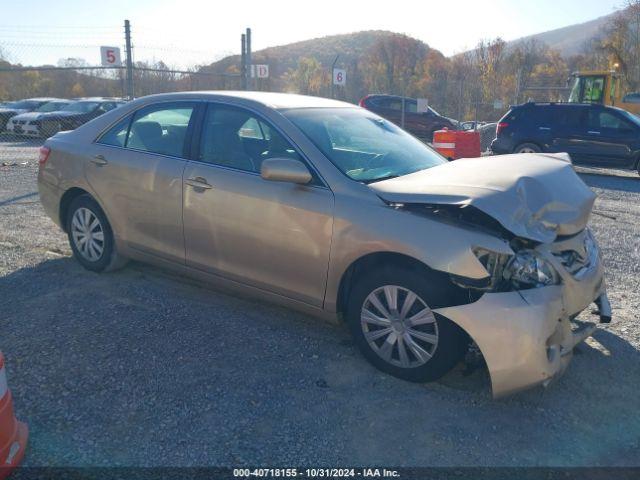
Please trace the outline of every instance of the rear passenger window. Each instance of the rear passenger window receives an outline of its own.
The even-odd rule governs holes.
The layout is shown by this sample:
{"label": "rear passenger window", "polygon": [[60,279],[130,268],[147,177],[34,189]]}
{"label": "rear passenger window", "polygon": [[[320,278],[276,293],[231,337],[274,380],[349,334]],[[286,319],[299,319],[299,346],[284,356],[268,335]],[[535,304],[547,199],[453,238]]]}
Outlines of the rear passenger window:
{"label": "rear passenger window", "polygon": [[184,150],[187,130],[194,108],[193,104],[172,104],[171,106],[151,107],[137,112],[129,131],[126,147],[138,150],[179,157],[184,157]]}
{"label": "rear passenger window", "polygon": [[101,136],[97,142],[101,144],[122,147],[124,147],[126,143],[127,135],[131,118],[131,114],[123,119]]}
{"label": "rear passenger window", "polygon": [[566,107],[562,107],[558,109],[556,117],[557,117],[557,122],[560,126],[572,128],[576,128],[581,127],[584,110],[581,108]]}

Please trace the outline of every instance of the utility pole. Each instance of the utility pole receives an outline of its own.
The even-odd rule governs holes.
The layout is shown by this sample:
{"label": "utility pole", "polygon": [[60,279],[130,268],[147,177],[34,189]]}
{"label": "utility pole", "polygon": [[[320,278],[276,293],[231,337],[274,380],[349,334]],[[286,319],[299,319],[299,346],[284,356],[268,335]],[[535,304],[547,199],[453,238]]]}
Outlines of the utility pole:
{"label": "utility pole", "polygon": [[245,37],[246,52],[245,54],[247,69],[247,90],[253,90],[253,80],[252,75],[253,71],[252,58],[251,33],[251,29],[247,27]]}
{"label": "utility pole", "polygon": [[241,66],[240,70],[241,82],[241,90],[247,90],[247,72],[246,49],[246,35],[243,33],[241,36]]}
{"label": "utility pole", "polygon": [[127,96],[129,100],[133,100],[134,96],[134,88],[133,69],[132,54],[131,37],[130,24],[129,20],[125,20],[124,26],[125,30],[126,54],[126,61],[127,83]]}
{"label": "utility pole", "polygon": [[330,75],[331,79],[330,92],[330,98],[333,99],[334,97],[334,74],[335,66],[338,60],[339,56],[339,53],[335,58],[332,64]]}

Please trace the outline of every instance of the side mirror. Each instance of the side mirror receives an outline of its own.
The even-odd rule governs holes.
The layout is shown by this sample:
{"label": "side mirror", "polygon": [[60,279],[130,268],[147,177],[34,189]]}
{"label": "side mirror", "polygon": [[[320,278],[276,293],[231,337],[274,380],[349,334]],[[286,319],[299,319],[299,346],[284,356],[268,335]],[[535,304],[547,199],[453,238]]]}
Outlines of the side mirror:
{"label": "side mirror", "polygon": [[301,161],[285,158],[271,158],[263,161],[261,167],[261,177],[266,180],[294,183],[303,185],[308,183],[312,180],[312,176],[309,170]]}

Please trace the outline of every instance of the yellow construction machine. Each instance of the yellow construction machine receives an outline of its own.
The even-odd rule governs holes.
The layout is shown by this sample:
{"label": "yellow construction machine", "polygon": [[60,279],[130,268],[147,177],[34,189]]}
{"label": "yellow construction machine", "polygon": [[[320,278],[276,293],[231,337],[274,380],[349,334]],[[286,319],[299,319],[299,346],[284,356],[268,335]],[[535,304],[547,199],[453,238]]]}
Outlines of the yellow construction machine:
{"label": "yellow construction machine", "polygon": [[625,92],[622,83],[622,76],[614,69],[607,71],[599,71],[577,72],[573,73],[567,82],[570,90],[568,102],[581,103],[595,103],[618,107],[635,114],[640,114],[640,92]]}

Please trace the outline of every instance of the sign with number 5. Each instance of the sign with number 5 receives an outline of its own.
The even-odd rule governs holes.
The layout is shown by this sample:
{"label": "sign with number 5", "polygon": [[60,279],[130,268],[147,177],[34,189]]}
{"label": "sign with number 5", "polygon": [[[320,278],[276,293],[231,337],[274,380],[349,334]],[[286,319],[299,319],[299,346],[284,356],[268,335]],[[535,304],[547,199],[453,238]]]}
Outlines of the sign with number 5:
{"label": "sign with number 5", "polygon": [[333,72],[333,84],[335,85],[339,85],[343,86],[346,85],[346,70],[342,69],[334,69]]}
{"label": "sign with number 5", "polygon": [[101,58],[101,62],[102,66],[108,66],[119,67],[123,64],[121,63],[120,48],[116,47],[100,46]]}

